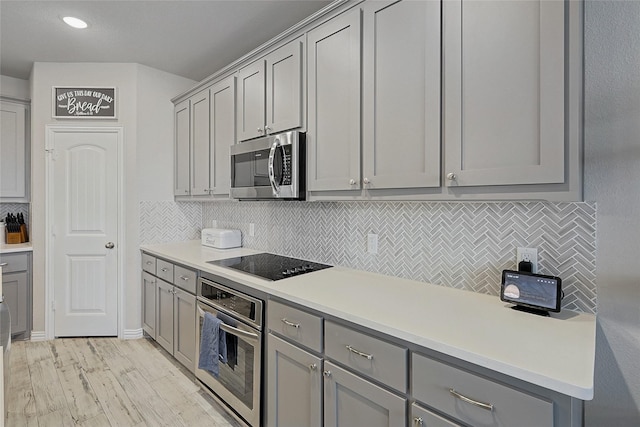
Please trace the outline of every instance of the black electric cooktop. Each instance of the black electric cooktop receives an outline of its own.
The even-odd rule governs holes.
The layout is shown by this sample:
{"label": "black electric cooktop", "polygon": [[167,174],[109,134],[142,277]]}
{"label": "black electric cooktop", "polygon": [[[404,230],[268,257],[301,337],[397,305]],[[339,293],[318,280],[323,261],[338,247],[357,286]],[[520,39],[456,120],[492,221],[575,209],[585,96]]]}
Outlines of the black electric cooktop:
{"label": "black electric cooktop", "polygon": [[333,266],[267,253],[256,254],[213,261],[208,261],[208,263],[237,270],[266,279],[275,281],[332,267]]}

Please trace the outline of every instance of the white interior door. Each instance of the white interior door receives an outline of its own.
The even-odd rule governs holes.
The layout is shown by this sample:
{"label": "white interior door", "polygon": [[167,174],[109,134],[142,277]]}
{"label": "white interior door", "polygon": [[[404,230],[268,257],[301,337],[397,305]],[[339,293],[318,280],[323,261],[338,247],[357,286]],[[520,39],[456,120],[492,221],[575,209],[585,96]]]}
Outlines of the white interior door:
{"label": "white interior door", "polygon": [[53,290],[54,336],[116,336],[118,326],[118,204],[118,148],[121,135],[121,128],[50,128],[48,148],[53,150],[50,159],[49,201],[51,220],[50,270],[53,280],[49,287]]}

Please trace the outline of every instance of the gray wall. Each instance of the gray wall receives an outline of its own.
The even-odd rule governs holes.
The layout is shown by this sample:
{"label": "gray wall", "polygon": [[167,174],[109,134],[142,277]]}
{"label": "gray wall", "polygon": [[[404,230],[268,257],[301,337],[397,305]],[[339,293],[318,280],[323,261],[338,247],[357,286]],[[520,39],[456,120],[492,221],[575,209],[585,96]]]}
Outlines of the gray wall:
{"label": "gray wall", "polygon": [[639,426],[640,421],[640,274],[637,267],[640,250],[640,1],[586,1],[585,16],[585,200],[597,201],[597,249],[598,325],[594,400],[586,404],[586,426]]}

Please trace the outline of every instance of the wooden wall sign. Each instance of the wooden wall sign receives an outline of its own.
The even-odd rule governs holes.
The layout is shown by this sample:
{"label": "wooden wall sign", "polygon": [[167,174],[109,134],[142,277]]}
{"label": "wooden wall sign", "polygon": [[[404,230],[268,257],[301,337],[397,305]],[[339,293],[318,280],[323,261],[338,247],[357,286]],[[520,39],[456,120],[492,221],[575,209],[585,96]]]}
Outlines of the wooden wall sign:
{"label": "wooden wall sign", "polygon": [[116,118],[116,87],[53,87],[53,118],[72,118],[76,119],[80,118],[91,119],[112,119]]}

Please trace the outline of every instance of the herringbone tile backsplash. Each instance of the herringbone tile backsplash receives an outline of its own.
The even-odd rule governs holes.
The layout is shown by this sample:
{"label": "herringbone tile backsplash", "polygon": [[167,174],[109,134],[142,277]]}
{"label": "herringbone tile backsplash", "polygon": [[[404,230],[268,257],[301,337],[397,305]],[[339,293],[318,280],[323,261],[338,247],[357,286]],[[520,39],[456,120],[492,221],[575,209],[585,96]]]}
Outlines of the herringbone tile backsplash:
{"label": "herringbone tile backsplash", "polygon": [[[563,280],[564,297],[563,308],[592,313],[596,313],[596,203],[490,202],[449,203],[437,202],[248,202],[218,201],[213,203],[141,202],[141,243],[165,242],[198,238],[200,229],[210,227],[214,219],[220,228],[236,228],[242,231],[244,247],[290,256],[494,295],[498,295],[502,269],[516,269],[515,256],[518,246],[538,248],[539,273],[560,276]],[[368,233],[378,233],[379,243],[377,256],[366,252]],[[255,237],[249,236],[249,223],[255,223]]]}

